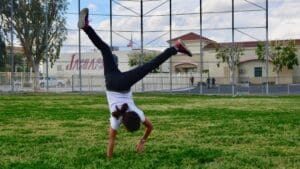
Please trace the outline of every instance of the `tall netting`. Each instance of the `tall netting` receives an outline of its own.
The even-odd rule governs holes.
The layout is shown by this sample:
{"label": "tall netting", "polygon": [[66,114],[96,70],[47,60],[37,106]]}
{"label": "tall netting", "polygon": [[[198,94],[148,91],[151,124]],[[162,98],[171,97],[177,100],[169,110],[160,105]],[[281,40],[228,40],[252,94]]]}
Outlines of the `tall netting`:
{"label": "tall netting", "polygon": [[[134,92],[157,91],[180,93],[219,94],[239,94],[300,93],[299,87],[300,77],[300,68],[296,66],[293,70],[284,69],[278,74],[273,71],[274,65],[270,62],[258,60],[256,52],[258,42],[266,48],[270,46],[268,34],[268,16],[269,4],[267,0],[250,1],[246,0],[184,0],[124,0],[104,0],[98,1],[94,0],[78,1],[61,1],[68,4],[65,12],[61,13],[65,20],[66,36],[58,51],[58,58],[53,59],[49,51],[58,48],[51,48],[50,41],[45,41],[43,57],[40,61],[38,73],[28,58],[28,51],[23,50],[14,19],[9,18],[9,11],[12,16],[17,13],[18,8],[8,6],[5,10],[1,8],[1,24],[1,30],[0,34],[6,46],[1,48],[2,52],[4,47],[7,54],[1,53],[2,59],[6,66],[1,71],[0,77],[1,83],[1,91],[37,91],[74,92],[100,92],[105,91],[105,84],[103,74],[102,56],[98,49],[93,45],[84,32],[79,30],[77,26],[79,11],[83,8],[89,8],[90,16],[90,24],[104,41],[108,43],[113,51],[118,57],[120,70],[125,71],[141,64],[173,44],[178,38],[182,39],[194,54],[191,58],[179,54],[174,56],[139,82],[133,88]],[[57,2],[45,1],[41,5],[44,13],[51,13],[50,8]],[[50,15],[46,15],[40,25],[47,27],[57,23],[52,21]],[[223,52],[229,56],[224,60],[216,57]],[[49,33],[50,29],[41,29],[40,34]],[[23,28],[32,31],[38,30],[31,26]],[[269,53],[265,52],[264,57],[268,60]],[[296,39],[295,43],[298,48],[300,41]],[[28,6],[35,0],[27,1]],[[23,56],[26,51],[27,57]]]}

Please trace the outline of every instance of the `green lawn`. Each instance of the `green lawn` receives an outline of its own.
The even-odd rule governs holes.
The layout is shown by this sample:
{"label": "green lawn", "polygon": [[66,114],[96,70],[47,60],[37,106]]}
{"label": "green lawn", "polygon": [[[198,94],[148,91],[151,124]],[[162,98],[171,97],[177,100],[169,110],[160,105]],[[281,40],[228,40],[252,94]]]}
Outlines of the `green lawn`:
{"label": "green lawn", "polygon": [[223,169],[230,168],[300,168],[300,96],[282,97],[223,97],[215,96],[138,94],[134,95],[136,103],[153,123],[154,129],[146,143],[145,152],[141,154],[135,153],[135,145],[143,134],[144,127],[139,131],[133,134],[126,132],[122,126],[118,132],[113,160],[106,159],[106,149],[108,138],[109,114],[105,95],[99,94],[22,94],[20,95],[0,95],[0,169],[11,168],[39,168],[43,169],[50,168],[131,168],[151,169],[162,168],[169,169],[176,168],[180,169],[209,168]]}

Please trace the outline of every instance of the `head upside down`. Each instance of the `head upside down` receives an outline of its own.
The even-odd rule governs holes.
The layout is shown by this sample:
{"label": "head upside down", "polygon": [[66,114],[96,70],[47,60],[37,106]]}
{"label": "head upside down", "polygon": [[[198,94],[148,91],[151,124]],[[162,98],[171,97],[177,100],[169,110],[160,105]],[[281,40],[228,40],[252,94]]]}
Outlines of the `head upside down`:
{"label": "head upside down", "polygon": [[140,118],[137,114],[136,112],[132,111],[126,111],[128,110],[128,106],[125,102],[121,107],[121,109],[119,109],[116,105],[116,109],[113,113],[112,111],[112,116],[118,119],[122,116],[122,122],[127,130],[130,132],[132,132],[137,131],[140,127],[140,122],[141,122]]}

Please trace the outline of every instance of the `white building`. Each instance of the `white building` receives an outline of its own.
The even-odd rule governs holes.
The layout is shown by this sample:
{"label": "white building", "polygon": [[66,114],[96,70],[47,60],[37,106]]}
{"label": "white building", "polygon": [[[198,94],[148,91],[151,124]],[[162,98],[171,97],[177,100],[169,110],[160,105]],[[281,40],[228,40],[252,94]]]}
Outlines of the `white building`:
{"label": "white building", "polygon": [[[216,46],[228,46],[232,43],[219,43],[191,32],[171,40],[171,43],[173,43],[178,39],[182,39],[191,50],[193,54],[194,54],[192,58],[186,57],[176,56],[172,57],[174,62],[172,67],[174,72],[200,72],[200,39],[202,39],[203,53],[203,74],[207,77],[214,77],[217,83],[222,84],[230,84],[230,73],[228,65],[225,63],[221,63],[218,68],[217,63],[219,62],[216,58]],[[260,84],[265,81],[266,73],[266,64],[257,58],[255,52],[257,45],[258,41],[250,41],[248,42],[234,42],[239,46],[244,49],[244,55],[240,57],[240,61],[237,67],[235,72],[236,82],[239,83],[249,82],[255,84]],[[279,84],[294,83],[300,83],[300,65],[296,66],[294,66],[293,70],[288,70],[287,68],[283,68],[282,72],[279,73]],[[277,76],[273,66],[271,62],[269,62],[268,67],[269,82],[274,83]],[[297,53],[299,64],[300,64],[300,39],[295,39],[296,45],[298,49]]]}
{"label": "white building", "polygon": [[[204,83],[208,77],[215,78],[217,84],[230,84],[230,73],[227,63],[222,63],[217,67],[218,60],[216,58],[216,45],[226,46],[232,43],[219,43],[192,32],[170,40],[173,44],[178,38],[182,39],[191,50],[193,54],[193,57],[188,57],[184,55],[180,54],[172,57],[172,75],[185,74],[187,78],[192,75],[195,79],[195,83],[200,82],[200,39],[202,39],[203,45],[203,71],[202,73]],[[266,81],[266,65],[263,61],[258,60],[255,51],[257,44],[256,40],[249,42],[235,42],[244,49],[244,55],[241,56],[239,64],[236,69],[235,74],[236,83],[245,83],[260,84]],[[70,79],[71,77],[79,75],[79,57],[78,53],[63,53],[55,63],[53,67],[49,69],[49,76],[53,76]],[[97,49],[93,52],[81,54],[81,73],[82,77],[93,76],[103,76],[103,67],[101,54]],[[300,66],[295,66],[293,70],[289,70],[285,67],[279,75],[280,77],[278,83],[300,83]],[[114,51],[113,53],[117,55],[119,59],[119,68],[122,72],[130,69],[128,62],[128,54],[132,51]],[[269,76],[268,81],[274,83],[276,79],[276,72],[274,72],[272,63],[269,61]],[[165,72],[169,72],[170,69],[169,60],[162,65],[164,74],[161,76],[166,76]],[[298,49],[300,49],[300,39],[295,40]],[[300,50],[298,50],[298,59],[300,63]],[[45,75],[45,65],[43,72]],[[155,77],[159,76],[157,73]]]}

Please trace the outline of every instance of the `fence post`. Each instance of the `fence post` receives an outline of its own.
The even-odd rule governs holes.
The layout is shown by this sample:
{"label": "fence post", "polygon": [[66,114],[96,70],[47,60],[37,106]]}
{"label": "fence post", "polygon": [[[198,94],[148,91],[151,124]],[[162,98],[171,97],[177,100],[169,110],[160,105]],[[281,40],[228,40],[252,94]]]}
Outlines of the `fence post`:
{"label": "fence post", "polygon": [[93,76],[91,76],[91,89],[93,93]]}
{"label": "fence post", "polygon": [[73,80],[71,80],[72,92],[74,92],[74,76],[73,74],[71,79]]}
{"label": "fence post", "polygon": [[248,95],[250,95],[250,83],[248,79]]}
{"label": "fence post", "polygon": [[161,76],[160,80],[161,78],[160,82],[161,80],[161,89],[164,90],[163,75],[161,73],[160,78]]}

